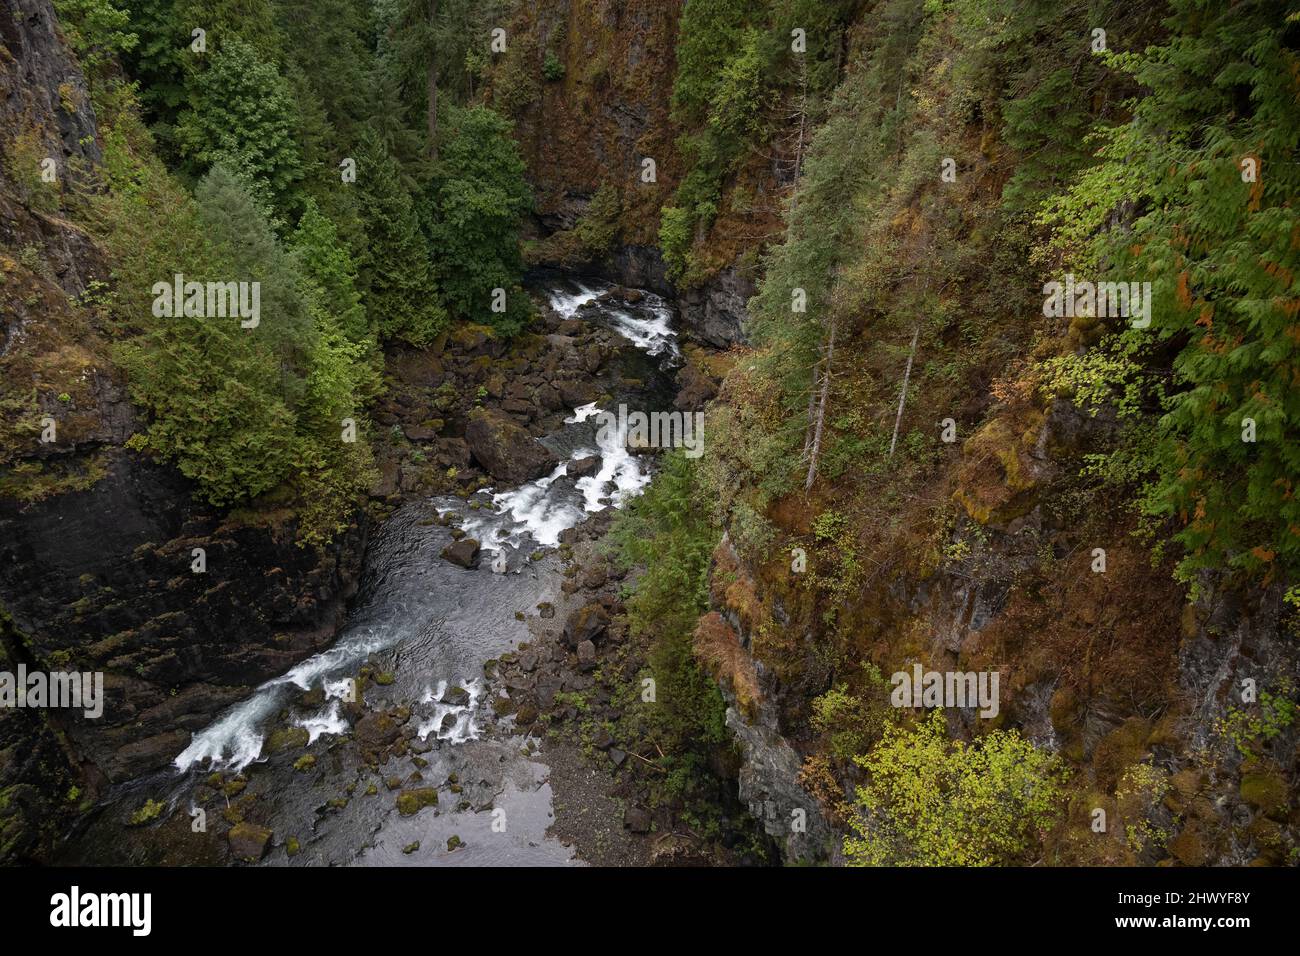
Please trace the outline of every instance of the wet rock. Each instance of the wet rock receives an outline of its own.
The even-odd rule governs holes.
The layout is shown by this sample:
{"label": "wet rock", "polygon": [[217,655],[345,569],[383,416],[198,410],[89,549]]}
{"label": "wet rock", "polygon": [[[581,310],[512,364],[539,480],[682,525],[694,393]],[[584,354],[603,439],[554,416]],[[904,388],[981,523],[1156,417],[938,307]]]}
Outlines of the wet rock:
{"label": "wet rock", "polygon": [[264,855],[272,836],[270,829],[245,822],[241,822],[232,827],[227,836],[231,852],[236,859],[247,862],[258,862]]}
{"label": "wet rock", "polygon": [[594,669],[597,660],[595,646],[592,641],[588,640],[581,641],[577,648],[577,655],[579,667],[584,670],[590,670]]}
{"label": "wet rock", "polygon": [[467,690],[459,686],[455,686],[448,689],[443,695],[440,702],[445,705],[451,706],[464,707],[469,705],[471,701],[471,696]]}
{"label": "wet rock", "polygon": [[598,603],[592,602],[572,612],[566,621],[563,632],[564,642],[570,647],[575,648],[584,641],[595,642],[605,631],[609,624],[610,618],[609,613]]}
{"label": "wet rock", "polygon": [[441,556],[452,563],[468,569],[473,569],[478,567],[480,559],[480,546],[477,540],[470,538],[463,538],[448,545],[442,549]]}
{"label": "wet rock", "polygon": [[609,758],[617,770],[627,760],[627,753],[619,748],[612,748],[608,750]]}
{"label": "wet rock", "polygon": [[542,602],[537,605],[540,619],[553,619],[555,615],[555,609],[553,604],[549,602]]}
{"label": "wet rock", "polygon": [[606,569],[603,565],[598,565],[588,568],[583,574],[581,580],[583,587],[589,590],[597,590],[605,585],[608,579],[608,573]]}
{"label": "wet rock", "polygon": [[566,472],[569,477],[578,478],[596,474],[599,470],[602,462],[601,456],[592,455],[571,460],[567,465]]}
{"label": "wet rock", "polygon": [[496,413],[480,408],[471,413],[465,436],[472,456],[494,479],[512,484],[519,484],[541,476],[558,463],[555,455],[537,441],[518,424]]}

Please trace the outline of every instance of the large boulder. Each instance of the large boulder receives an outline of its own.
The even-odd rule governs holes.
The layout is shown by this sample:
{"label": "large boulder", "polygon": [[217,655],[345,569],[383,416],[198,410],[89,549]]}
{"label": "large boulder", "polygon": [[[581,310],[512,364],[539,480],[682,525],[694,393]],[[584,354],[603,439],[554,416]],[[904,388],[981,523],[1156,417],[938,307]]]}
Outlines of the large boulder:
{"label": "large boulder", "polygon": [[575,648],[584,641],[595,642],[604,633],[610,622],[610,615],[600,603],[593,602],[576,610],[569,615],[564,626],[563,639],[568,646]]}
{"label": "large boulder", "polygon": [[468,569],[478,568],[480,558],[480,546],[477,540],[467,537],[453,542],[442,549],[441,556],[452,563]]}
{"label": "large boulder", "polygon": [[474,459],[496,480],[516,485],[541,476],[559,462],[555,455],[537,441],[521,426],[502,416],[486,409],[478,408],[471,413],[465,433],[465,440]]}
{"label": "large boulder", "polygon": [[596,454],[573,459],[567,465],[566,474],[573,478],[590,476],[598,473],[602,464],[602,458]]}

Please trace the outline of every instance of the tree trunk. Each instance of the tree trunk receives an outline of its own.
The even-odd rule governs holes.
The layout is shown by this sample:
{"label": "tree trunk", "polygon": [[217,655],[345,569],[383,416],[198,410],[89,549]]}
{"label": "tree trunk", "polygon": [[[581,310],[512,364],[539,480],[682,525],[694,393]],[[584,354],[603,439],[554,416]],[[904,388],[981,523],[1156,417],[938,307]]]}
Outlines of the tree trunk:
{"label": "tree trunk", "polygon": [[823,432],[832,367],[836,327],[833,318],[829,330],[827,350],[824,359],[821,386],[810,454],[810,462],[805,484],[805,491],[810,490],[815,480]]}
{"label": "tree trunk", "polygon": [[892,460],[898,436],[911,371],[919,337],[919,324],[915,327],[902,385],[894,430],[889,452],[889,459]]}

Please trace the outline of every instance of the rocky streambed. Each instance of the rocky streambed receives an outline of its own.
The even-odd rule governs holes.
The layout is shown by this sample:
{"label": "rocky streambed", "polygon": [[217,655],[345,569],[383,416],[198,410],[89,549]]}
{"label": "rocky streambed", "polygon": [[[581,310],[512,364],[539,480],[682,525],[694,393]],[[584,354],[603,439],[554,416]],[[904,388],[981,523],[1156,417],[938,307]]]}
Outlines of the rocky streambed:
{"label": "rocky streambed", "polygon": [[551,719],[619,716],[594,670],[636,667],[618,648],[626,638],[619,615],[619,576],[596,547],[614,511],[652,480],[653,456],[630,453],[624,435],[599,433],[592,412],[621,403],[644,410],[672,408],[681,356],[668,303],[658,297],[587,281],[553,279],[537,291],[559,340],[593,328],[604,332],[602,351],[581,387],[570,377],[570,407],[475,407],[467,412],[463,441],[487,476],[456,494],[408,491],[371,538],[357,598],[335,643],[260,686],[190,738],[169,767],[115,786],[64,845],[62,863],[258,863],[266,865],[563,865],[584,858],[625,863],[680,851],[667,840],[650,844],[651,815],[603,778],[638,756],[599,733],[583,755],[571,742],[547,733]]}

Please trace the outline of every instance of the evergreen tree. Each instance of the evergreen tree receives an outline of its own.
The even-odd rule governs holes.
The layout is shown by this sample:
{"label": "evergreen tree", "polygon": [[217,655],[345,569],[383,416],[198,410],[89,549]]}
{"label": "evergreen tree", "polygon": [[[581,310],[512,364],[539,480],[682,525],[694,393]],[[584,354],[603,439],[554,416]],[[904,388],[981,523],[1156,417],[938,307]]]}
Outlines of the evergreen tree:
{"label": "evergreen tree", "polygon": [[[1294,205],[1300,190],[1300,108],[1292,81],[1299,62],[1276,4],[1253,0],[1222,8],[1192,0],[1175,0],[1167,43],[1113,60],[1147,89],[1135,106],[1132,120],[1102,128],[1101,163],[1081,175],[1073,188],[1050,206],[1046,218],[1056,226],[1054,248],[1065,253],[1075,270],[1115,281],[1152,282],[1150,328],[1127,327],[1111,347],[1130,361],[1148,365],[1169,384],[1160,440],[1149,459],[1158,477],[1146,504],[1152,512],[1176,518],[1185,550],[1183,572],[1229,563],[1252,571],[1300,570],[1300,500],[1295,493],[1300,466],[1300,335],[1296,335],[1295,276],[1300,270],[1300,215]],[[1164,370],[1161,356],[1173,352],[1172,365]],[[1110,228],[1117,218],[1133,220],[1122,228]],[[1292,27],[1300,14],[1290,2]]]}
{"label": "evergreen tree", "polygon": [[362,135],[358,157],[357,186],[367,218],[367,244],[357,264],[367,309],[372,324],[384,339],[400,339],[417,346],[429,345],[446,324],[446,314],[438,299],[435,283],[431,275],[426,244],[420,230],[412,198],[401,182],[397,165],[375,133],[368,132]]}
{"label": "evergreen tree", "polygon": [[357,278],[355,266],[350,255],[338,240],[337,232],[332,222],[320,212],[314,201],[308,200],[292,241],[293,249],[305,273],[324,294],[325,301],[339,328],[351,342],[361,345],[371,344],[373,338],[356,284]]}
{"label": "evergreen tree", "polygon": [[261,59],[251,45],[238,37],[226,40],[212,57],[210,66],[191,81],[187,107],[178,120],[176,136],[181,155],[186,159],[186,170],[196,177],[218,163],[243,180],[266,212],[284,214],[293,207],[293,192],[302,175],[301,153],[295,138],[297,105],[290,87],[273,64]]}
{"label": "evergreen tree", "polygon": [[[520,218],[531,207],[532,197],[524,178],[525,166],[510,135],[511,123],[485,106],[453,110],[432,190],[430,245],[436,278],[453,315],[493,325],[509,335],[521,328],[529,316],[529,302],[520,285],[523,267],[518,237]],[[497,288],[505,291],[505,312],[493,311]]]}

